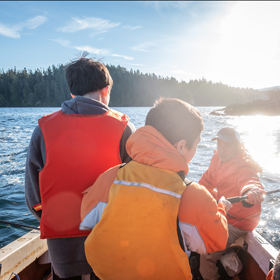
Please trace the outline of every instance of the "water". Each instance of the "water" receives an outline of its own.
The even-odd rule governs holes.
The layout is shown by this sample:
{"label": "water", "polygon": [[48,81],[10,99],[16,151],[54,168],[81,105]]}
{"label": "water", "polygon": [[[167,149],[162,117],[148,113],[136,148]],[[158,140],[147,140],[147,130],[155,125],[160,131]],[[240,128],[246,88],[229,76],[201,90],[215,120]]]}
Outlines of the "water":
{"label": "water", "polygon": [[[60,108],[0,108],[0,197],[0,220],[15,222],[33,226],[39,226],[39,222],[30,214],[25,204],[24,191],[24,177],[25,163],[27,150],[32,133],[37,124],[37,120],[42,116],[58,110]],[[210,112],[220,107],[197,107],[203,116],[205,127],[197,152],[189,166],[190,170],[188,178],[194,181],[198,181],[204,171],[208,168],[213,152],[216,147],[216,142],[209,141],[221,127],[228,126],[232,126],[238,130],[245,146],[250,152],[254,159],[260,163],[264,171],[260,176],[260,180],[264,185],[267,191],[280,188],[279,180],[280,178],[280,116],[229,116],[223,117],[210,115]],[[278,249],[280,249],[280,225],[279,221],[280,215],[280,192],[266,197],[262,205],[262,209],[261,220],[257,228],[258,232]],[[28,229],[0,224],[0,248],[28,232]],[[145,117],[150,108],[146,107],[122,107],[120,108],[113,108],[128,115],[136,128],[143,126],[145,121]]]}

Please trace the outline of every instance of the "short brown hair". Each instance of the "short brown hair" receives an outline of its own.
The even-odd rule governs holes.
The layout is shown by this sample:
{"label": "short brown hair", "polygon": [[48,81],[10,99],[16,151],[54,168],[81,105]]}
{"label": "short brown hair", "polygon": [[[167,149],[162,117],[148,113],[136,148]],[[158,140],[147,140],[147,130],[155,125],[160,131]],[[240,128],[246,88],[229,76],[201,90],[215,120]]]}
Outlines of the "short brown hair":
{"label": "short brown hair", "polygon": [[94,92],[102,89],[106,87],[106,86],[110,86],[109,93],[113,85],[113,81],[107,68],[107,67],[98,61],[96,61],[92,58],[86,58],[87,53],[83,53],[80,58],[71,61],[71,63],[67,65],[66,70],[66,78],[70,91],[74,95],[80,95],[82,96],[90,92]]}
{"label": "short brown hair", "polygon": [[201,133],[204,127],[202,117],[199,111],[191,105],[179,99],[173,98],[161,98],[155,101],[154,106],[148,113],[146,119],[145,125],[150,125],[157,129],[169,142],[173,145],[180,140],[184,139],[187,142],[186,146],[190,149],[197,138]]}

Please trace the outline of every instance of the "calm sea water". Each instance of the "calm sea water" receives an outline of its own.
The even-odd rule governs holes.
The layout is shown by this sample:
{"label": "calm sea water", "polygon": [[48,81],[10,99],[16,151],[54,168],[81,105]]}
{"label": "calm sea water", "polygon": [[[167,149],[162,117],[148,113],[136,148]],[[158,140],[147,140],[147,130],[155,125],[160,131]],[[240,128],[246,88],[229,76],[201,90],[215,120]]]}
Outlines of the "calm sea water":
{"label": "calm sea water", "polygon": [[[25,163],[27,150],[32,133],[37,123],[38,118],[44,115],[58,110],[60,108],[0,108],[0,215],[0,220],[15,222],[27,225],[35,226],[39,225],[38,221],[30,214],[25,204],[24,191],[24,181]],[[216,146],[216,144],[210,140],[216,133],[221,128],[225,126],[232,126],[239,131],[243,142],[252,155],[254,159],[258,161],[263,168],[264,172],[260,176],[260,180],[264,185],[266,190],[280,189],[280,117],[264,116],[247,116],[235,117],[229,116],[223,117],[210,115],[211,112],[219,107],[197,107],[203,116],[205,124],[205,128],[202,134],[202,138],[197,150],[196,154],[189,166],[190,170],[188,178],[194,181],[198,181],[203,173],[207,169]],[[258,232],[278,249],[280,249],[280,225],[279,221],[280,215],[280,192],[272,195],[267,195],[262,205],[262,209],[261,220],[257,228]],[[28,232],[28,229],[0,224],[0,248]],[[134,124],[136,128],[143,126],[145,121],[145,117],[150,108],[146,107],[121,107],[115,109],[127,114]]]}

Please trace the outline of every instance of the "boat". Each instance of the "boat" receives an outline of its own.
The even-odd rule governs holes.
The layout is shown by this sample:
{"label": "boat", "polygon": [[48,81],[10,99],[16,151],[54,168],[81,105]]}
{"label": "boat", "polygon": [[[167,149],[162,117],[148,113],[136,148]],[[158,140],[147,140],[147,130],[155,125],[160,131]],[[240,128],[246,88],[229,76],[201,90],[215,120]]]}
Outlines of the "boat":
{"label": "boat", "polygon": [[[47,244],[45,239],[40,239],[40,230],[33,230],[0,249],[0,280],[52,280],[52,273]],[[222,280],[231,279],[236,280],[240,279],[255,280],[265,280],[269,271],[273,266],[276,258],[278,254],[278,250],[267,241],[255,230],[240,238],[227,250],[228,254],[234,253],[238,258],[242,265],[241,271],[236,275],[232,276],[228,276],[227,271],[222,265],[218,265]]]}

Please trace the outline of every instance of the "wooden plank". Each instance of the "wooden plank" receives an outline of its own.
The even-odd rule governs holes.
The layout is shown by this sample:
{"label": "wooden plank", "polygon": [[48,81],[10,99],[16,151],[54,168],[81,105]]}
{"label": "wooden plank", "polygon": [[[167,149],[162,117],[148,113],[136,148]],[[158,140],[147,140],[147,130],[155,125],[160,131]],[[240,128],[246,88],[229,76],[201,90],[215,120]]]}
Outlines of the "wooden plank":
{"label": "wooden plank", "polygon": [[16,240],[4,247],[0,249],[0,280],[8,280],[13,272],[18,274],[25,268],[46,252],[48,250],[46,240],[40,239],[40,231],[33,230]]}

